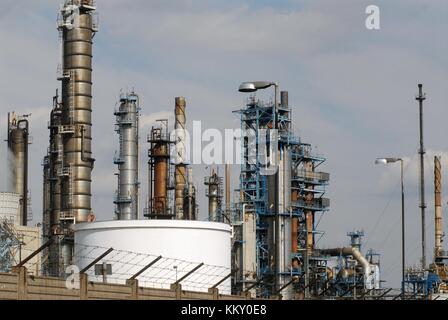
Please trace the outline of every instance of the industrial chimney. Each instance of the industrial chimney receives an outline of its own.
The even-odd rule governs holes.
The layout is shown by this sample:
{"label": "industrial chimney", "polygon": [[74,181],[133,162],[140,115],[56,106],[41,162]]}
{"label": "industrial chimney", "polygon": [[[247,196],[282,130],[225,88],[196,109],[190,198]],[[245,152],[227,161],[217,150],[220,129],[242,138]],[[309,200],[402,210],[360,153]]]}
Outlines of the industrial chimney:
{"label": "industrial chimney", "polygon": [[11,168],[13,184],[12,188],[14,192],[20,195],[20,224],[26,227],[28,218],[28,154],[29,132],[29,123],[27,119],[28,116],[18,116],[14,113],[8,113],[8,149],[12,158],[11,161],[12,168]]}
{"label": "industrial chimney", "polygon": [[186,218],[184,214],[184,194],[186,187],[186,134],[185,130],[186,126],[186,119],[185,112],[186,102],[184,97],[175,97],[175,138],[176,136],[175,147],[175,204],[174,208],[176,219],[182,220]]}

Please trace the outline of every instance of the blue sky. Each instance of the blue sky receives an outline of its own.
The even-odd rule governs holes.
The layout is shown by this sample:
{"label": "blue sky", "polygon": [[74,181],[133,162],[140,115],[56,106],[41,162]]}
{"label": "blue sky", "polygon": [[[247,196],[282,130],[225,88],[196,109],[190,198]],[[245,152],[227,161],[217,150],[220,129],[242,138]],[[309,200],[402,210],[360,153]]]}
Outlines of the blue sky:
{"label": "blue sky", "polygon": [[[432,155],[442,155],[442,164],[448,164],[446,137],[448,63],[447,59],[448,3],[437,0],[364,1],[360,0],[219,1],[191,0],[153,1],[97,0],[100,29],[94,40],[94,155],[97,160],[93,175],[94,211],[101,220],[113,217],[112,197],[116,187],[112,160],[116,147],[113,110],[120,90],[133,87],[142,97],[142,137],[146,135],[154,119],[173,116],[174,96],[187,97],[188,121],[202,120],[205,127],[234,128],[239,126],[238,118],[230,112],[240,107],[245,98],[235,90],[242,80],[262,79],[278,81],[283,89],[289,91],[295,127],[305,141],[312,143],[328,159],[321,169],[332,174],[328,193],[333,208],[318,226],[327,232],[318,244],[324,247],[347,244],[346,232],[363,228],[367,235],[366,249],[372,247],[383,255],[384,278],[397,287],[400,273],[400,229],[399,168],[392,166],[382,167],[372,164],[377,156],[402,156],[409,164],[406,171],[406,197],[409,264],[417,264],[419,251],[418,168],[416,154],[418,146],[418,109],[414,97],[418,82],[423,82],[428,96],[425,107],[426,179],[429,249],[433,242],[433,216]],[[56,16],[60,1],[4,0],[0,17],[0,33],[3,44],[0,50],[0,94],[1,98],[0,133],[6,132],[6,112],[12,110],[24,113],[32,112],[31,128],[34,142],[31,148],[31,185],[35,222],[40,219],[42,174],[40,164],[48,143],[47,122],[54,92],[59,85],[56,79],[56,69],[59,59],[56,25]],[[372,3],[381,8],[381,30],[369,31],[364,27],[365,7]],[[202,167],[195,167],[195,180],[199,188],[202,218],[206,207],[202,178],[207,171]],[[146,181],[146,147],[142,138],[142,181]],[[273,95],[267,91],[261,96],[268,99]],[[142,194],[146,194],[146,183],[142,183]],[[443,165],[444,183],[448,175]],[[444,206],[448,200],[444,191]]]}

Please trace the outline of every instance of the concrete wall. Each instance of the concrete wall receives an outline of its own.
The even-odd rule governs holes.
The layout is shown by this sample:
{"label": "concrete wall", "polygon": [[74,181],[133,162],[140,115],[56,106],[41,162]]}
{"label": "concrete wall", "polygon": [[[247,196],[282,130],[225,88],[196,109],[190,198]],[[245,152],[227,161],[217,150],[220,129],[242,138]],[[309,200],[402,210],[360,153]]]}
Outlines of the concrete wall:
{"label": "concrete wall", "polygon": [[95,283],[88,281],[87,275],[83,274],[80,277],[80,284],[79,289],[67,289],[65,280],[48,277],[41,277],[30,275],[25,267],[17,269],[15,273],[0,273],[0,300],[100,300],[191,300],[235,300],[250,299],[250,296],[241,296],[223,295],[216,289],[210,289],[208,293],[204,292],[195,292],[182,290],[181,285],[174,285],[169,289],[159,289],[138,287],[138,280],[128,280],[127,285]]}

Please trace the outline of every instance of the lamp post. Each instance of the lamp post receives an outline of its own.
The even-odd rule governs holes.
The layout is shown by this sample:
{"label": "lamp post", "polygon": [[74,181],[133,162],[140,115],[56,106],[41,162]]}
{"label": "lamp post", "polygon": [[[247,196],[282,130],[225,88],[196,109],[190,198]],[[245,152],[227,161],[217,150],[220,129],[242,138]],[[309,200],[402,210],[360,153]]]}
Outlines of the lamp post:
{"label": "lamp post", "polygon": [[402,218],[402,281],[401,285],[402,297],[403,301],[405,299],[404,294],[405,296],[404,284],[405,286],[405,219],[404,196],[404,189],[403,166],[403,159],[399,158],[379,158],[375,160],[375,164],[387,164],[391,163],[400,162],[401,174],[401,196]]}

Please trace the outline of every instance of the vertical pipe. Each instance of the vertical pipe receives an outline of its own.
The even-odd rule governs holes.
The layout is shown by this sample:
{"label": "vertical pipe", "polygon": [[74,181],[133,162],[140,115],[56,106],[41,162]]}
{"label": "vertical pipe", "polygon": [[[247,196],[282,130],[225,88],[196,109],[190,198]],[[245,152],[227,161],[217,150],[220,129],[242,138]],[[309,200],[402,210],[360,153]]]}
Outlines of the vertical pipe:
{"label": "vertical pipe", "polygon": [[196,206],[195,201],[193,173],[193,169],[190,165],[188,168],[188,188],[186,206],[186,219],[191,220],[196,220],[195,213],[195,208]]}
{"label": "vertical pipe", "polygon": [[184,192],[186,184],[186,144],[185,137],[186,117],[185,112],[186,102],[184,97],[175,97],[175,119],[176,141],[175,147],[176,149],[175,184],[175,213],[176,219],[185,219],[184,210]]}
{"label": "vertical pipe", "polygon": [[423,102],[426,98],[425,94],[423,94],[422,89],[423,85],[418,83],[419,93],[415,100],[419,101],[419,118],[420,146],[419,150],[420,160],[420,204],[419,206],[421,210],[421,218],[422,250],[422,259],[421,257],[422,268],[425,269],[426,267],[426,246],[425,223],[425,210],[426,206],[425,199],[425,193],[424,170],[424,159],[425,151],[424,147],[423,130]]}
{"label": "vertical pipe", "polygon": [[228,219],[231,219],[230,214],[230,208],[231,198],[230,200],[231,194],[230,190],[231,180],[231,170],[230,165],[231,164],[227,163],[225,165],[225,177],[226,175],[225,181],[226,185],[225,186],[225,194],[226,192],[225,199],[225,213]]}
{"label": "vertical pipe", "polygon": [[443,234],[442,225],[442,217],[441,194],[441,190],[442,186],[441,179],[441,166],[440,157],[436,156],[434,158],[434,181],[435,203],[435,249],[434,258],[440,257],[442,249],[442,232]]}

